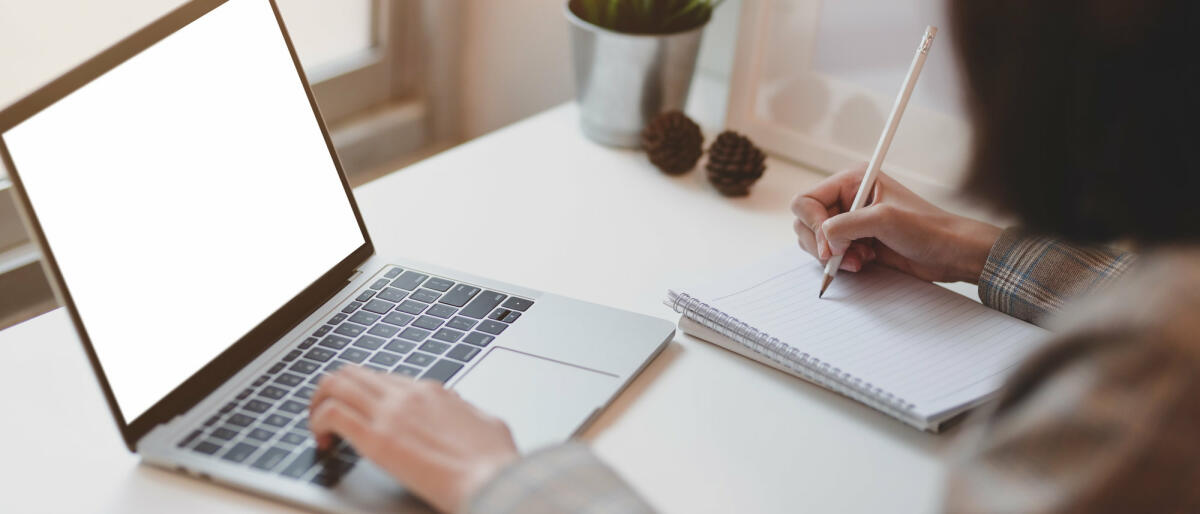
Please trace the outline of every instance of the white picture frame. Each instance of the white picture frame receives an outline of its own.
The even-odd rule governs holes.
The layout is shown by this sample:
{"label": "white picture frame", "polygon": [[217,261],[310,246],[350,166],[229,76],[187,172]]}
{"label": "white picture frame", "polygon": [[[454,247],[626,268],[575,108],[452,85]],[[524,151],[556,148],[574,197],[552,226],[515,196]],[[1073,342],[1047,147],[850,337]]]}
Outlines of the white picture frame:
{"label": "white picture frame", "polygon": [[927,23],[943,25],[882,169],[922,195],[950,198],[963,179],[970,150],[970,125],[962,105],[957,68],[941,0],[747,0],[743,2],[726,119],[729,128],[747,135],[768,153],[830,174],[869,159]]}

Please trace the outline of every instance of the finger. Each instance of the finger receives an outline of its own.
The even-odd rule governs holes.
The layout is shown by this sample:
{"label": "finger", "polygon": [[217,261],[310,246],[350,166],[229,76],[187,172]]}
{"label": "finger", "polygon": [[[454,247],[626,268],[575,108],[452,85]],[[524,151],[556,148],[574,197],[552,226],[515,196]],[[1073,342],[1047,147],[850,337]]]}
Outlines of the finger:
{"label": "finger", "polygon": [[[810,234],[814,235],[818,232],[821,225],[829,216],[829,207],[820,203],[813,198],[801,195],[797,198],[793,204],[793,211],[796,215],[796,223],[794,228],[798,235],[802,235],[806,232]],[[814,250],[819,250],[820,245],[814,245]],[[814,254],[819,256],[817,251],[813,251]]]}
{"label": "finger", "polygon": [[325,401],[311,413],[309,425],[319,449],[323,450],[329,447],[335,434],[346,440],[355,448],[367,448],[372,443],[368,440],[369,432],[367,419],[369,415],[348,406],[335,397]]}
{"label": "finger", "polygon": [[832,255],[843,255],[855,239],[873,238],[885,235],[895,227],[896,210],[886,203],[867,207],[832,217],[822,225],[822,231],[827,241]]}
{"label": "finger", "polygon": [[351,373],[351,377],[366,386],[377,395],[381,395],[393,388],[397,387],[393,380],[390,379],[388,374],[362,367],[344,368]]}
{"label": "finger", "polygon": [[870,262],[875,259],[875,253],[867,242],[861,242],[855,241],[845,253],[839,269],[845,271],[857,272],[864,268]]}
{"label": "finger", "polygon": [[314,412],[318,410],[324,402],[330,399],[335,399],[349,407],[363,413],[372,412],[375,401],[382,394],[368,383],[355,376],[351,369],[339,369],[339,370],[321,379],[310,403],[310,411]]}
{"label": "finger", "polygon": [[794,230],[797,235],[798,243],[800,247],[813,256],[818,257],[816,242],[814,238],[817,233],[812,232],[801,220],[797,219],[794,222]]}
{"label": "finger", "polygon": [[795,210],[799,205],[800,198],[808,198],[825,207],[837,206],[844,211],[852,202],[866,169],[867,163],[861,164],[833,175],[820,182],[815,186],[797,198],[797,202],[793,204],[794,214],[801,216],[800,212]]}

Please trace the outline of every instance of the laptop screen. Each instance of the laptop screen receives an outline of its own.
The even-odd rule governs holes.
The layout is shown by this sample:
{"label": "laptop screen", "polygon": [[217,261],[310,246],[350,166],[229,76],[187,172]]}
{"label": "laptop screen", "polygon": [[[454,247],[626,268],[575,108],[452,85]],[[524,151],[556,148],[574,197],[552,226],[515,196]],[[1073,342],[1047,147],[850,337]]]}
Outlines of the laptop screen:
{"label": "laptop screen", "polygon": [[364,238],[271,7],[267,0],[231,0],[2,134],[14,166],[125,420],[136,418],[363,244]]}

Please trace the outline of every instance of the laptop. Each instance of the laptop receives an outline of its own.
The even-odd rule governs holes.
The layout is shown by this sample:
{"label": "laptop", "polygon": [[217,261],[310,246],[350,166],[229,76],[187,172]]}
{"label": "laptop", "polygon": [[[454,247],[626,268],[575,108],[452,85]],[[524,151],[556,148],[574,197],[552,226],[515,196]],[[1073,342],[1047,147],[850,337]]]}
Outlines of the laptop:
{"label": "laptop", "polygon": [[[308,403],[320,378],[342,366],[357,366],[441,383],[508,423],[522,452],[564,441],[587,425],[674,336],[674,323],[419,262],[377,255],[276,7],[271,0],[198,0],[187,3],[0,113],[0,151],[31,233],[38,239],[49,278],[70,314],[126,445],[149,464],[320,510],[378,512],[427,508],[393,479],[345,444],[318,455],[308,428]],[[449,227],[447,237],[465,237],[485,227]],[[478,248],[498,256],[521,252],[521,248]],[[427,222],[438,213],[414,213],[414,222]],[[454,208],[452,191],[430,191],[447,197],[446,208]]]}

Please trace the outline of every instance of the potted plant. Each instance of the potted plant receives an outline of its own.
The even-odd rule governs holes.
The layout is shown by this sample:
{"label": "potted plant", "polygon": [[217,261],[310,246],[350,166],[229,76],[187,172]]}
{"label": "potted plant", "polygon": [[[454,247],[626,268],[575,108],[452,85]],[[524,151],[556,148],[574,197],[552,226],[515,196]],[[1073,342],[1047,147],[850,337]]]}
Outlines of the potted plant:
{"label": "potted plant", "polygon": [[666,110],[682,110],[686,103],[703,30],[720,0],[568,0],[564,10],[569,26],[573,56],[577,99],[580,109],[582,130],[592,140],[612,146],[637,147],[642,128],[657,114]]}

